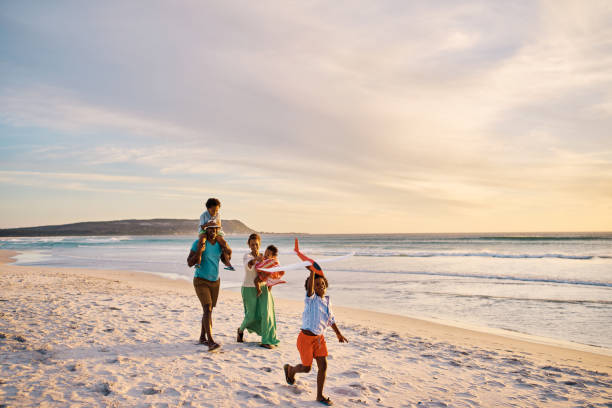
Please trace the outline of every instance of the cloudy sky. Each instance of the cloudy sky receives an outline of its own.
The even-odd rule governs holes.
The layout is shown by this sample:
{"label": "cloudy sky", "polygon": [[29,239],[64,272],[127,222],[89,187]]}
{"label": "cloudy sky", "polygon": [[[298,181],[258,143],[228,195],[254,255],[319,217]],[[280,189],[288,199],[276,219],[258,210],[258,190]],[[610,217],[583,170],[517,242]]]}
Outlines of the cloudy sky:
{"label": "cloudy sky", "polygon": [[140,218],[198,218],[209,196],[221,198],[223,219],[239,219],[259,231],[341,233],[357,232],[612,231],[612,1],[562,1],[262,1],[115,1],[93,2],[0,1],[0,227],[33,226],[93,220]]}

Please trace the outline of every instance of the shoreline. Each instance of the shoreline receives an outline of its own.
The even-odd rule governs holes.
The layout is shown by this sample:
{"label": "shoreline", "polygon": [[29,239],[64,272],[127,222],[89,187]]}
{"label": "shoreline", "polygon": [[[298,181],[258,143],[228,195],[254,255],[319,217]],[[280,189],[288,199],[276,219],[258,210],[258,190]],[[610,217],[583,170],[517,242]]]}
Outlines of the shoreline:
{"label": "shoreline", "polygon": [[[88,406],[147,406],[151,405],[184,406],[319,406],[314,400],[316,369],[298,378],[298,385],[290,386],[285,383],[281,364],[299,362],[295,342],[303,307],[302,301],[275,299],[278,334],[281,344],[274,350],[261,349],[256,334],[247,334],[245,343],[235,343],[236,329],[242,319],[241,293],[222,290],[213,315],[215,337],[222,345],[220,351],[212,353],[195,343],[199,332],[201,309],[190,282],[169,279],[142,272],[20,266],[9,264],[16,251],[0,251],[0,275],[4,284],[0,296],[0,400],[11,406],[65,406],[73,403]],[[572,406],[581,405],[608,406],[612,401],[612,358],[606,355],[518,339],[406,317],[335,306],[337,324],[351,343],[339,344],[330,329],[326,335],[330,357],[325,391],[340,406],[428,407],[433,406]]]}
{"label": "shoreline", "polygon": [[[357,308],[334,305],[335,312],[342,311],[346,315],[358,313],[368,317],[371,322],[384,322],[395,319],[408,319],[408,323],[401,325],[425,325],[430,324],[436,326],[443,331],[463,330],[475,337],[486,336],[501,337],[505,339],[528,343],[534,345],[547,346],[598,355],[612,358],[612,350],[604,347],[539,336],[512,330],[483,326],[456,321],[416,316],[410,316]],[[58,270],[70,270],[80,273],[87,270],[89,276],[103,278],[111,276],[121,281],[135,282],[141,279],[133,279],[141,275],[151,277],[168,283],[169,287],[181,287],[182,291],[192,291],[191,280],[181,276],[176,278],[167,276],[160,272],[151,272],[107,269],[95,269],[75,267],[64,267],[58,268],[45,266],[42,268]],[[15,262],[13,258],[23,253],[19,251],[5,250],[0,250],[0,264],[9,264]],[[280,303],[287,307],[297,310],[301,314],[302,302],[280,297],[275,297],[276,303]],[[223,288],[220,293],[232,297],[240,297],[240,292]],[[17,267],[25,267],[27,266],[13,265]],[[130,275],[129,279],[122,277]],[[11,253],[10,257],[4,253]]]}

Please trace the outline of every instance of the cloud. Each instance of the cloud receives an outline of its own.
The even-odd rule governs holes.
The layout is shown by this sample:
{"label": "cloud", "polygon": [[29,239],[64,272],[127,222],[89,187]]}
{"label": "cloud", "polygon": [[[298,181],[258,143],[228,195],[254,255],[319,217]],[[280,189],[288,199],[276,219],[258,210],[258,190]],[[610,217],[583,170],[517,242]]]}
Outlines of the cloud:
{"label": "cloud", "polygon": [[87,105],[68,95],[66,91],[42,86],[30,89],[4,89],[0,97],[0,121],[8,125],[19,127],[38,127],[56,131],[84,134],[114,129],[133,136],[166,137],[191,138],[201,135],[191,130],[175,124],[157,120],[145,116],[116,111],[102,107]]}
{"label": "cloud", "polygon": [[399,1],[343,3],[312,2],[283,4],[269,1],[239,4],[184,1],[179,6],[156,3],[145,8],[129,3],[100,3],[86,8],[73,3],[35,8],[9,3],[0,14],[2,24],[0,74],[0,123],[24,137],[9,148],[2,146],[5,172],[2,179],[39,184],[37,178],[59,188],[91,188],[147,191],[155,196],[187,200],[213,190],[261,214],[272,217],[266,203],[280,209],[291,220],[301,212],[321,221],[319,225],[338,225],[364,212],[386,214],[406,220],[413,214],[445,214],[450,226],[455,222],[451,216],[475,217],[478,211],[499,214],[519,207],[529,212],[529,202],[554,205],[561,199],[585,207],[593,200],[609,203],[612,113],[612,11],[608,1],[491,3],[482,1],[416,3]]}

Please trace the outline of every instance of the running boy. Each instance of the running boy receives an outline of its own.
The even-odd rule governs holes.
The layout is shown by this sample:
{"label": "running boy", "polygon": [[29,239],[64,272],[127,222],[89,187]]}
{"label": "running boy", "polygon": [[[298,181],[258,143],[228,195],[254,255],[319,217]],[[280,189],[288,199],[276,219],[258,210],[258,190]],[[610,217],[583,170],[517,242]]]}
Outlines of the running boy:
{"label": "running boy", "polygon": [[306,279],[305,286],[306,291],[305,306],[302,317],[302,326],[297,341],[297,346],[302,363],[295,366],[284,364],[285,379],[289,385],[295,384],[295,373],[310,373],[313,357],[316,361],[318,366],[317,383],[317,400],[325,405],[332,405],[332,401],[327,397],[322,396],[326,375],[328,353],[324,336],[327,326],[331,326],[335,333],[340,343],[349,342],[341,333],[336,325],[334,315],[332,311],[330,297],[324,295],[328,286],[328,281],[323,275],[317,274],[311,269],[310,276]]}
{"label": "running boy", "polygon": [[199,234],[199,240],[202,244],[202,248],[198,254],[199,260],[206,247],[206,227],[210,225],[216,224],[219,228],[217,236],[217,241],[221,245],[222,251],[221,261],[226,265],[226,269],[235,270],[231,264],[231,257],[232,251],[224,238],[224,233],[221,228],[222,228],[220,213],[220,208],[221,204],[219,200],[215,198],[209,198],[206,202],[206,210],[201,214],[199,222],[200,227]]}

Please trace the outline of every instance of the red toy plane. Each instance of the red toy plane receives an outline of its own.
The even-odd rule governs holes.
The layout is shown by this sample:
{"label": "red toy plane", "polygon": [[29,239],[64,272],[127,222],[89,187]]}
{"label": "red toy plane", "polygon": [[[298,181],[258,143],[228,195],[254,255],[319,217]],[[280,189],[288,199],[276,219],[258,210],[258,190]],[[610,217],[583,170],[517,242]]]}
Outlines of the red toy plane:
{"label": "red toy plane", "polygon": [[323,271],[319,264],[322,263],[332,262],[344,259],[354,255],[354,252],[349,254],[338,257],[325,259],[319,261],[318,263],[312,259],[306,256],[299,250],[299,245],[298,240],[296,237],[295,242],[294,250],[297,255],[303,262],[288,265],[284,266],[280,266],[269,268],[261,268],[260,270],[267,272],[272,272],[285,271],[299,268],[304,267],[310,271],[312,271],[316,274],[324,276]]}

